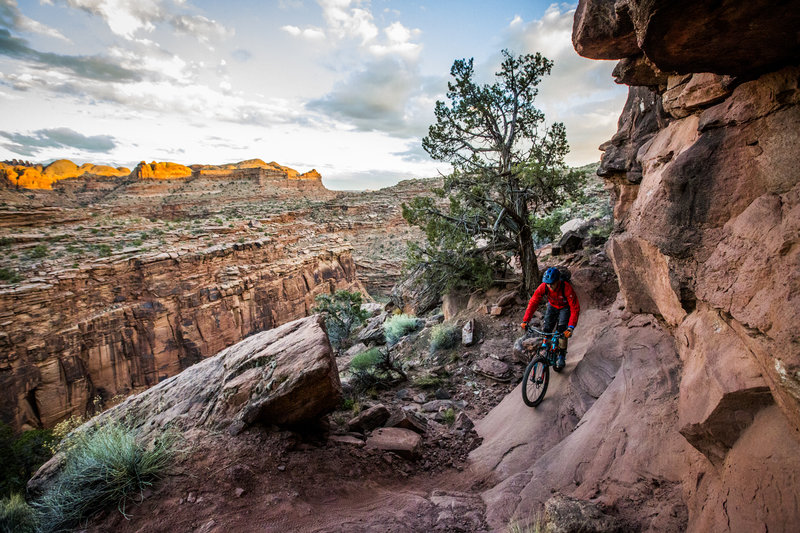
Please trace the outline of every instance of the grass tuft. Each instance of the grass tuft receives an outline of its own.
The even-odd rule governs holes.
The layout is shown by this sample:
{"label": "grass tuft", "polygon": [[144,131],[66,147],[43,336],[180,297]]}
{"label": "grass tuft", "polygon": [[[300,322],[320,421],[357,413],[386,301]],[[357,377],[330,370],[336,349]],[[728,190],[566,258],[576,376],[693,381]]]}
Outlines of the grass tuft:
{"label": "grass tuft", "polygon": [[387,343],[391,346],[395,344],[404,336],[418,329],[421,321],[415,317],[405,314],[399,314],[391,317],[384,322],[384,332]]}
{"label": "grass tuft", "polygon": [[39,515],[40,528],[46,531],[56,531],[69,530],[96,512],[114,504],[124,516],[126,504],[158,478],[172,461],[175,437],[168,435],[147,448],[136,442],[133,431],[115,423],[100,427],[92,433],[78,436],[75,444],[66,453],[65,466],[51,486],[34,505]]}
{"label": "grass tuft", "polygon": [[444,350],[452,348],[457,345],[460,338],[460,328],[454,324],[438,324],[431,329],[430,338],[430,351],[433,352],[440,350]]}
{"label": "grass tuft", "polygon": [[7,497],[0,500],[0,533],[32,533],[36,531],[36,515],[34,509],[30,506],[20,494],[15,493]]}

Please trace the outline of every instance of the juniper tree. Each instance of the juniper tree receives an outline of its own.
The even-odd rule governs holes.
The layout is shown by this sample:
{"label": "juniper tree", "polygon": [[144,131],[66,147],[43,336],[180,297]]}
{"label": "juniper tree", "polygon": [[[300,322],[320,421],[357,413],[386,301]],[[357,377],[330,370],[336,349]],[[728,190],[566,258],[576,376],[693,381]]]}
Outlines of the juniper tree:
{"label": "juniper tree", "polygon": [[569,150],[564,124],[558,123],[546,126],[544,114],[533,105],[541,78],[550,73],[553,63],[539,53],[514,56],[507,50],[502,50],[503,60],[493,84],[476,83],[472,59],[455,60],[450,72],[452,77],[446,95],[449,102],[436,101],[434,122],[422,143],[423,149],[434,159],[452,164],[452,173],[444,177],[443,187],[436,192],[442,198],[450,198],[446,209],[440,208],[434,198],[419,196],[403,207],[403,215],[408,222],[424,229],[428,241],[422,245],[410,244],[408,266],[424,271],[424,280],[442,292],[456,285],[485,286],[491,282],[498,268],[506,268],[514,256],[520,262],[523,278],[523,289],[528,293],[533,291],[539,278],[532,228],[532,222],[578,192],[582,175],[567,168],[564,159]]}

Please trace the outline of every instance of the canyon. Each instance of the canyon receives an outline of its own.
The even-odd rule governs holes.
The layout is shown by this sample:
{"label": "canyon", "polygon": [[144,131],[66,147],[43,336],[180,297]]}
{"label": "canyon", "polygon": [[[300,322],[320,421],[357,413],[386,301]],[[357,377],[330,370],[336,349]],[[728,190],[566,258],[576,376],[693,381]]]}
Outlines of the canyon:
{"label": "canyon", "polygon": [[[76,165],[58,161],[43,170],[59,167],[64,177],[52,183],[52,189],[28,189],[9,183],[0,192],[0,237],[4,251],[0,265],[16,281],[0,288],[0,380],[2,385],[0,417],[16,429],[49,427],[73,415],[80,416],[157,383],[255,333],[309,315],[319,293],[345,289],[385,296],[398,278],[405,240],[417,235],[400,217],[400,202],[430,190],[435,182],[405,182],[391,189],[369,193],[335,193],[326,189],[315,171],[302,174],[283,166],[251,160],[232,165],[194,167],[188,176],[158,170],[183,166],[141,164],[128,176],[73,175]],[[141,174],[156,173],[155,180]]]}
{"label": "canyon", "polygon": [[[277,427],[276,419],[216,432],[204,428],[203,403],[186,394],[195,371],[226,375],[221,361],[233,358],[246,374],[253,369],[243,361],[255,343],[313,343],[326,393],[339,394],[330,366],[330,353],[314,319],[287,322],[306,311],[313,291],[368,285],[384,295],[395,279],[386,227],[401,231],[396,198],[425,192],[431,184],[410,182],[365,196],[342,194],[316,204],[298,197],[253,205],[246,200],[257,188],[251,183],[229,188],[233,197],[215,205],[207,176],[130,183],[141,193],[135,203],[102,178],[86,188],[67,178],[56,183],[66,203],[95,198],[148,233],[153,231],[143,213],[173,226],[160,248],[184,249],[185,256],[157,251],[118,250],[121,301],[111,286],[103,291],[105,304],[80,347],[108,338],[107,348],[82,356],[99,371],[110,357],[123,358],[135,340],[151,355],[132,372],[154,381],[181,367],[181,356],[194,360],[211,355],[209,328],[227,321],[231,339],[261,326],[281,326],[288,337],[254,336],[102,414],[105,419],[133,413],[144,430],[176,419],[200,451],[181,463],[182,470],[142,503],[133,522],[108,513],[93,524],[93,530],[156,531],[166,515],[183,530],[429,531],[433,530],[502,531],[532,525],[543,512],[551,519],[566,507],[582,517],[584,526],[599,531],[793,531],[800,516],[800,339],[796,330],[800,289],[800,184],[796,167],[800,154],[800,77],[797,2],[705,3],[658,0],[579,0],[572,39],[579,54],[596,59],[617,59],[616,80],[631,87],[615,135],[605,145],[599,170],[614,200],[614,228],[603,252],[567,258],[539,257],[545,263],[570,261],[577,288],[586,291],[610,261],[620,291],[614,302],[579,293],[586,305],[562,375],[554,376],[546,399],[535,411],[524,406],[514,385],[499,385],[476,370],[479,361],[502,362],[518,380],[521,370],[507,356],[525,301],[514,299],[513,288],[444,297],[449,321],[477,323],[478,343],[452,351],[444,361],[426,351],[435,311],[420,334],[395,350],[415,371],[437,376],[475,423],[474,433],[455,423],[448,427],[429,394],[392,389],[373,399],[428,419],[421,460],[369,449],[370,430],[354,431],[339,406],[310,434]],[[65,281],[62,297],[46,291],[56,278],[48,265],[29,257],[25,284],[0,292],[3,298],[30,290],[29,312],[3,317],[6,349],[15,356],[2,361],[4,373],[30,367],[32,387],[15,392],[18,403],[36,396],[43,369],[57,357],[61,376],[74,372],[59,349],[78,344],[80,326],[40,345],[23,336],[40,321],[50,298],[73,300],[77,282]],[[25,233],[56,221],[75,229],[100,218],[97,234],[113,243],[114,220],[77,213],[66,204],[46,207],[39,192],[8,191],[12,214],[0,217],[20,254],[46,242],[65,247],[57,233]],[[127,318],[130,343],[109,333],[117,304]],[[283,271],[268,265],[298,256],[294,292]],[[282,314],[259,288],[264,284],[293,305]],[[186,224],[193,217],[234,217],[219,224]],[[235,408],[251,407],[237,389],[227,397]],[[263,266],[225,275],[236,261]],[[459,461],[457,442],[469,442],[469,461]],[[106,256],[88,260],[100,269],[116,265]],[[323,250],[305,252],[324,235],[331,237]],[[231,412],[220,407],[222,427],[229,427]],[[40,483],[57,464],[54,460],[37,475]],[[446,436],[453,455],[437,455]],[[443,459],[444,471],[432,476],[434,459]],[[214,278],[206,292],[192,281]],[[159,393],[178,391],[163,399],[168,411],[161,413]],[[172,340],[163,344],[143,342],[150,336]],[[244,384],[232,370],[229,383]]]}

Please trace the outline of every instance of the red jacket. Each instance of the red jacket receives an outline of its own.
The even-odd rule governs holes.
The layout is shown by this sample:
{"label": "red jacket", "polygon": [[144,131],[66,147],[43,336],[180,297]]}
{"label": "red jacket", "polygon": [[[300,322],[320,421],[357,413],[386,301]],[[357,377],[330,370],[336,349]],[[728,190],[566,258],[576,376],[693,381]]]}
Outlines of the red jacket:
{"label": "red jacket", "polygon": [[580,305],[576,294],[573,288],[569,282],[559,281],[560,284],[563,283],[563,291],[561,286],[558,286],[555,291],[549,290],[545,283],[540,284],[531,297],[522,322],[528,322],[537,308],[545,293],[548,292],[548,303],[555,308],[560,309],[569,306],[571,312],[568,325],[573,327],[577,325],[578,318],[580,311]]}

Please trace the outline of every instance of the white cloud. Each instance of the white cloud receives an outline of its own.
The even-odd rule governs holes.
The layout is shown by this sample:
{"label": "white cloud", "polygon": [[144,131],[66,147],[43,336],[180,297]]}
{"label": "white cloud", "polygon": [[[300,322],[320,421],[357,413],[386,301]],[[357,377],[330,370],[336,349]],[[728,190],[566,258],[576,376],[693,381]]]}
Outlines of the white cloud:
{"label": "white cloud", "polygon": [[324,30],[313,26],[302,29],[296,26],[290,25],[286,25],[280,28],[292,36],[305,38],[309,40],[323,40],[326,36]]}
{"label": "white cloud", "polygon": [[366,44],[378,35],[379,31],[373,20],[373,16],[368,10],[357,7],[351,7],[351,4],[360,4],[360,0],[317,0],[323,11],[323,16],[328,26],[329,31],[335,36],[341,39],[360,39],[362,44]]}
{"label": "white cloud", "polygon": [[[187,15],[173,12],[173,7],[164,0],[56,0],[72,8],[81,10],[102,18],[113,33],[129,40],[134,40],[136,34],[142,31],[151,33],[159,23],[169,23],[176,31],[196,36],[199,41],[207,45],[212,41],[226,38],[232,36],[234,32],[215,21],[200,15]],[[175,6],[182,7],[184,0],[172,2]]]}

